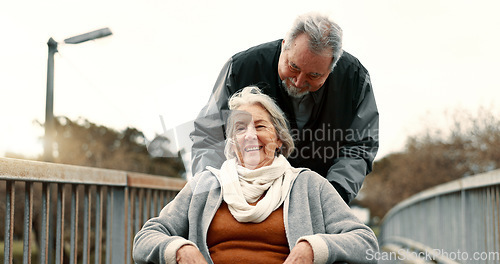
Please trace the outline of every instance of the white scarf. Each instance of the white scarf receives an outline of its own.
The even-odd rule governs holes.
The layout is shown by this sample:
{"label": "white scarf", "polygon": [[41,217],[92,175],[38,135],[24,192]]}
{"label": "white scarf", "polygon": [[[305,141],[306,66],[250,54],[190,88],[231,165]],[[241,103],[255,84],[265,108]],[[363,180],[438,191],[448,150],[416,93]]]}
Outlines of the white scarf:
{"label": "white scarf", "polygon": [[[210,167],[206,168],[216,175],[221,183],[223,199],[228,205],[230,211],[237,221],[259,223],[263,221],[275,210],[280,207],[288,195],[294,180],[301,170],[292,167],[284,156],[276,157],[271,165],[252,170],[243,167],[237,164],[236,158],[225,161],[220,170]],[[255,207],[248,204],[258,201]],[[259,201],[262,194],[267,191],[264,197]]]}

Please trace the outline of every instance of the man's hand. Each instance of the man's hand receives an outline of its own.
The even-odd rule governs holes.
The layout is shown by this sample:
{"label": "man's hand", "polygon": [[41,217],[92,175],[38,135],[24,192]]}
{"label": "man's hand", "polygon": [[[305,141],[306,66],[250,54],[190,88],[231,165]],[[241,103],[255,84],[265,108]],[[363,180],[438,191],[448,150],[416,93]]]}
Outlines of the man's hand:
{"label": "man's hand", "polygon": [[176,257],[177,263],[182,264],[207,264],[207,262],[199,250],[195,247],[191,245],[185,245],[183,246],[177,250]]}
{"label": "man's hand", "polygon": [[285,261],[284,264],[312,264],[314,260],[314,255],[313,250],[309,243],[306,241],[300,241],[291,251],[289,255]]}

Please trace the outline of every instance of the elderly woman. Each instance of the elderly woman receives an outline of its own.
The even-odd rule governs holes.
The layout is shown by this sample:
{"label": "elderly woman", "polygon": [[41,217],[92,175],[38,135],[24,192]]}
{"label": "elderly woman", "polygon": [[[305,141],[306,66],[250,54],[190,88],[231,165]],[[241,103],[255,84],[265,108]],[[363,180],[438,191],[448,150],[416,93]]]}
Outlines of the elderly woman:
{"label": "elderly woman", "polygon": [[291,167],[286,158],[293,151],[294,145],[283,113],[270,97],[261,93],[257,87],[247,87],[230,98],[229,107],[232,111],[228,119],[226,153],[227,159],[219,170],[211,167],[194,177],[169,204],[165,206],[158,217],[148,220],[135,237],[133,253],[134,260],[138,263],[321,263],[345,262],[356,263],[371,263],[366,252],[376,252],[378,248],[377,240],[372,230],[358,220],[329,182],[313,171]]}

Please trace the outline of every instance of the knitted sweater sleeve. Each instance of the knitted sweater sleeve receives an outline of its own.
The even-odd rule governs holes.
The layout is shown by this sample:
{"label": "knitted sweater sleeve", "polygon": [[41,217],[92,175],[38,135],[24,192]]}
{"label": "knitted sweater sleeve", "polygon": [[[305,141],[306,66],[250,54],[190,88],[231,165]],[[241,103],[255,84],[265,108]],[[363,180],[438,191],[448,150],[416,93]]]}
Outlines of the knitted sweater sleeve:
{"label": "knitted sweater sleeve", "polygon": [[[343,200],[333,186],[320,176],[314,173],[314,175],[310,174],[313,178],[318,178],[319,184],[313,184],[313,189],[319,190],[319,195],[314,194],[309,196],[309,201],[310,215],[315,229],[314,234],[301,236],[297,241],[306,240],[312,246],[314,254],[315,263],[332,263],[336,262],[359,263],[377,263],[377,261],[370,256],[379,250],[376,236],[370,228],[361,222]],[[308,192],[311,193],[311,186],[310,184]]]}

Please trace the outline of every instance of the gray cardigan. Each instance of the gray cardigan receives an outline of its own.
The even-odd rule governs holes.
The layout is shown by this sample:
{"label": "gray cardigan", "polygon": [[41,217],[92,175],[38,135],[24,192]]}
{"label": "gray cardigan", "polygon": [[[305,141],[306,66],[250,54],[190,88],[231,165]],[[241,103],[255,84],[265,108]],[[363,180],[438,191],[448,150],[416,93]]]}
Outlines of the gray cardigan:
{"label": "gray cardigan", "polygon": [[[297,176],[289,195],[284,204],[284,221],[287,238],[290,250],[301,240],[307,240],[311,245],[314,252],[314,263],[346,262],[351,263],[377,263],[373,258],[369,260],[368,256],[369,252],[378,252],[378,246],[377,240],[372,230],[361,222],[344,202],[333,186],[324,178],[318,174],[309,170],[304,170]],[[218,179],[210,171],[204,171],[189,181],[177,196],[163,208],[158,217],[148,220],[143,227],[136,235],[134,240],[133,257],[136,263],[175,263],[175,255],[178,248],[186,243],[196,245],[208,262],[212,263],[206,241],[207,231],[212,220],[222,201],[221,188]]]}

